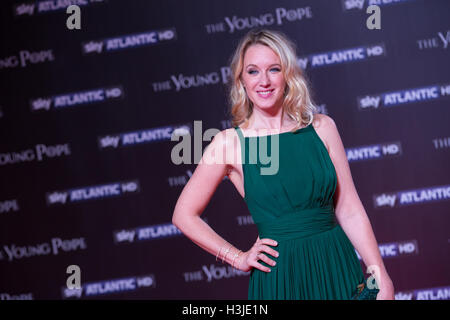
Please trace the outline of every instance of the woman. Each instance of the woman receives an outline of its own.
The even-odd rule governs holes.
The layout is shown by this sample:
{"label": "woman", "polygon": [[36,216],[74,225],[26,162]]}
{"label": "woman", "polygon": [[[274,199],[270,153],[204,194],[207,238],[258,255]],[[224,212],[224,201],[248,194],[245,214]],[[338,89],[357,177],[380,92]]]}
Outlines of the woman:
{"label": "woman", "polygon": [[[203,155],[202,160],[209,158],[208,163],[201,161],[177,201],[172,221],[192,241],[219,259],[242,271],[250,271],[248,299],[351,299],[365,279],[354,249],[359,252],[365,264],[370,267],[379,289],[376,299],[394,299],[393,284],[384,266],[372,228],[354,186],[344,148],[334,121],[329,116],[315,113],[315,107],[310,99],[307,84],[297,63],[294,44],[280,32],[265,30],[251,30],[240,42],[231,61],[232,78],[230,94],[234,127],[220,132],[216,135]],[[249,251],[243,252],[218,235],[199,217],[226,174],[244,199],[257,226],[259,236]],[[279,167],[274,174],[260,174],[265,166],[258,158],[254,163],[256,153],[249,148],[256,143],[257,149],[276,146],[276,155]],[[236,161],[229,155],[237,155]]]}

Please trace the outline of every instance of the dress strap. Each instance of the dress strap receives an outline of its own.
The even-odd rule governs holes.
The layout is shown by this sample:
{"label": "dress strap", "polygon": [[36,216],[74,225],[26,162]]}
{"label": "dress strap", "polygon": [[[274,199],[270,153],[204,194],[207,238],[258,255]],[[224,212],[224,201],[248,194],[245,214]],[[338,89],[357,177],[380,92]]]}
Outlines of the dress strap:
{"label": "dress strap", "polygon": [[235,127],[235,128],[239,136],[241,141],[244,141],[245,140],[242,132],[240,127],[238,126]]}

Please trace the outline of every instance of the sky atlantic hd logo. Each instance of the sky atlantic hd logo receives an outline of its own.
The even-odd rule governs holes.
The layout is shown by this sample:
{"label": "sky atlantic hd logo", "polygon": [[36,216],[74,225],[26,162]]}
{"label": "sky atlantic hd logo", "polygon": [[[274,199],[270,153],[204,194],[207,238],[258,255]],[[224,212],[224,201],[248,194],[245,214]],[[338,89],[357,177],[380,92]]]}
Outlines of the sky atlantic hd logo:
{"label": "sky atlantic hd logo", "polygon": [[[171,223],[162,224],[139,227],[132,229],[126,229],[118,231],[113,232],[113,236],[115,244],[126,243],[131,243],[141,241],[153,240],[157,239],[166,238],[170,238],[178,236],[182,236],[183,234],[176,226]],[[200,218],[205,222],[208,223],[208,219],[205,217]]]}
{"label": "sky atlantic hd logo", "polygon": [[113,234],[114,242],[117,244],[126,242],[131,243],[138,241],[153,240],[155,239],[168,238],[182,235],[182,233],[176,226],[171,223],[167,223],[165,224],[153,225],[131,229],[116,231]]}
{"label": "sky atlantic hd logo", "polygon": [[[418,244],[417,240],[410,240],[408,241],[397,242],[389,243],[379,244],[380,253],[383,259],[388,258],[395,258],[401,256],[417,255],[419,253]],[[355,251],[359,260],[363,259],[355,249]]]}
{"label": "sky atlantic hd logo", "polygon": [[163,42],[176,41],[177,36],[175,28],[168,28],[155,31],[148,31],[140,33],[116,37],[90,41],[82,43],[82,54],[90,54],[107,52],[151,45],[155,45]]}
{"label": "sky atlantic hd logo", "polygon": [[346,151],[348,161],[351,162],[362,161],[374,159],[379,159],[391,157],[400,156],[402,153],[401,142],[392,142],[390,143],[385,143],[359,147],[351,148],[347,148]]}
{"label": "sky atlantic hd logo", "polygon": [[80,289],[76,289],[62,288],[62,299],[75,298],[87,298],[95,296],[118,293],[134,291],[141,289],[152,288],[156,288],[156,280],[155,275],[151,274],[140,276],[131,276],[126,278],[106,280],[102,281],[86,283],[82,285]]}
{"label": "sky atlantic hd logo", "polygon": [[373,197],[374,204],[374,208],[390,208],[427,203],[428,202],[436,202],[448,200],[450,199],[450,185],[443,185],[445,186],[428,187],[420,189],[406,190],[398,191],[394,193],[386,193],[375,195]]}
{"label": "sky atlantic hd logo", "polygon": [[131,181],[118,182],[95,186],[83,187],[60,191],[55,191],[46,193],[46,201],[48,206],[57,204],[62,205],[70,203],[76,203],[91,200],[123,196],[130,193],[134,194],[140,192],[139,180],[133,180]]}
{"label": "sky atlantic hd logo", "polygon": [[225,22],[221,22],[205,25],[206,30],[209,34],[228,31],[230,33],[237,31],[259,27],[270,26],[276,23],[276,25],[283,25],[283,23],[290,22],[300,21],[304,19],[309,19],[313,18],[311,7],[308,6],[294,9],[276,8],[274,12],[263,13],[257,16],[237,17],[238,16],[226,17],[224,18]]}
{"label": "sky atlantic hd logo", "polygon": [[54,61],[55,57],[52,49],[37,51],[21,50],[17,55],[13,55],[6,57],[0,57],[0,70],[8,68],[13,68],[20,67],[24,68],[30,65],[35,64]]}
{"label": "sky atlantic hd logo", "polygon": [[377,58],[381,57],[386,56],[386,51],[384,43],[379,43],[381,44],[368,45],[345,49],[343,49],[327,52],[311,54],[307,56],[303,56],[298,58],[298,64],[302,69],[322,67],[339,64],[355,62],[360,61]]}
{"label": "sky atlantic hd logo", "polygon": [[422,289],[418,289],[414,290],[398,292],[395,293],[395,300],[450,300],[450,289],[449,285],[444,287],[438,287]]}
{"label": "sky atlantic hd logo", "polygon": [[441,99],[450,96],[450,84],[438,84],[425,87],[402,90],[392,92],[377,94],[366,95],[366,96],[357,98],[357,102],[359,109],[363,110],[370,109],[377,109],[380,107],[389,107],[411,103]]}
{"label": "sky atlantic hd logo", "polygon": [[340,0],[342,1],[342,5],[344,12],[351,10],[362,10],[372,5],[382,6],[400,3],[407,2],[416,1],[414,0]]}
{"label": "sky atlantic hd logo", "polygon": [[14,5],[14,16],[26,16],[24,15],[32,16],[35,14],[40,14],[62,10],[66,10],[68,6],[72,5],[83,6],[87,6],[91,4],[103,3],[107,0],[39,0],[31,2],[25,2]]}
{"label": "sky atlantic hd logo", "polygon": [[52,145],[48,145],[40,144],[36,145],[34,149],[28,149],[16,152],[0,153],[0,166],[9,164],[13,164],[23,162],[30,162],[35,160],[39,161],[43,161],[49,158],[52,158],[71,155],[70,145],[67,143],[65,144]]}
{"label": "sky atlantic hd logo", "polygon": [[44,98],[37,98],[30,100],[31,111],[39,111],[43,110],[48,111],[52,108],[55,109],[63,109],[67,107],[79,106],[84,105],[104,102],[105,101],[124,97],[124,91],[122,86],[114,86],[110,87],[107,87],[78,92],[56,95]]}
{"label": "sky atlantic hd logo", "polygon": [[116,134],[111,134],[103,136],[98,137],[98,143],[99,149],[112,148],[124,147],[139,144],[146,143],[150,143],[162,141],[171,140],[172,135],[190,135],[192,126],[191,123],[179,126],[168,126],[156,128],[142,130],[131,132]]}

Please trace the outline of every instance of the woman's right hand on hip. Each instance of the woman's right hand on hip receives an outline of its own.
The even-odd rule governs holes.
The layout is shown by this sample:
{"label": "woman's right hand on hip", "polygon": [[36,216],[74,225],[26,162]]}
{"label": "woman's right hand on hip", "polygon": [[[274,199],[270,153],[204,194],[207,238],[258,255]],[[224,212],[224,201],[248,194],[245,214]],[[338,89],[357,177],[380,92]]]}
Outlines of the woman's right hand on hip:
{"label": "woman's right hand on hip", "polygon": [[250,271],[252,268],[256,268],[262,271],[266,272],[270,272],[272,270],[258,262],[260,260],[264,262],[269,265],[273,266],[277,263],[268,257],[265,253],[272,255],[274,257],[278,257],[279,255],[278,251],[274,250],[269,246],[276,246],[279,244],[274,240],[268,238],[260,239],[258,235],[258,237],[251,249],[243,253],[238,262],[239,264],[238,266],[239,270],[246,272]]}

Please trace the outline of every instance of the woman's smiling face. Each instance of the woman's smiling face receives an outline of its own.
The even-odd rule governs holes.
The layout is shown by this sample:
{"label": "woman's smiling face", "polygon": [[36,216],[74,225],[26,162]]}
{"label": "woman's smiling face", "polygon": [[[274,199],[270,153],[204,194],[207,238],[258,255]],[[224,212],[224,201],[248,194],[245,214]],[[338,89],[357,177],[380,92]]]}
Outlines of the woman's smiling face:
{"label": "woman's smiling face", "polygon": [[244,65],[242,75],[242,80],[249,98],[253,103],[255,107],[268,110],[274,108],[281,107],[281,103],[283,102],[285,86],[286,84],[282,70],[281,62],[279,57],[272,49],[267,46],[259,44],[249,46],[244,57]]}

